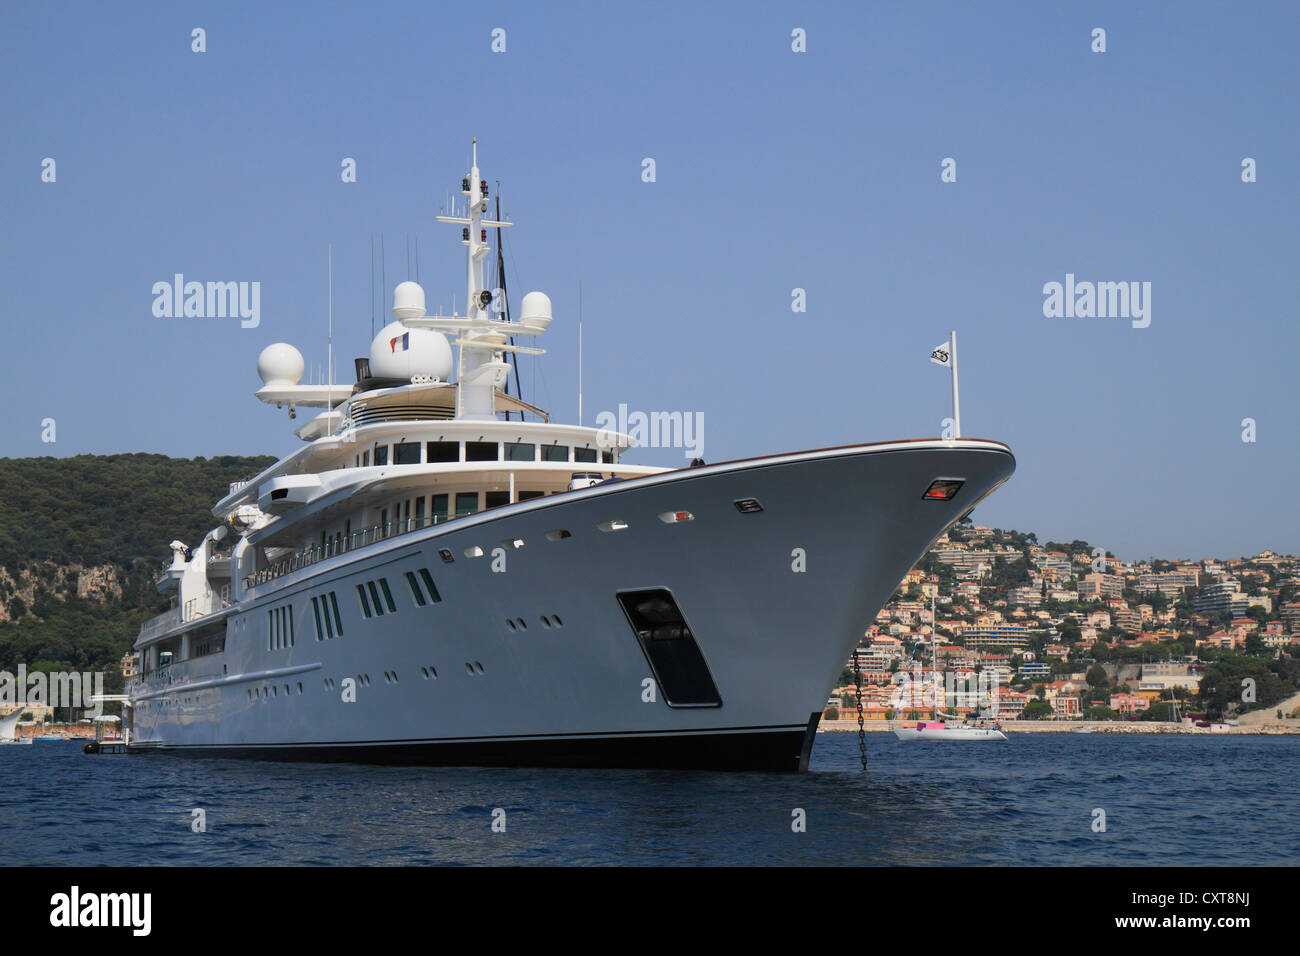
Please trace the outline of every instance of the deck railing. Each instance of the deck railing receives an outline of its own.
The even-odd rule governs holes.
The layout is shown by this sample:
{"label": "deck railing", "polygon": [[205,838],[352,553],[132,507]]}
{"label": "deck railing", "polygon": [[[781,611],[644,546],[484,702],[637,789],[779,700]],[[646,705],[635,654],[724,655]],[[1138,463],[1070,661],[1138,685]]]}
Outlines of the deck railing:
{"label": "deck railing", "polygon": [[276,579],[281,576],[336,556],[374,543],[450,520],[461,515],[434,515],[382,523],[345,535],[338,535],[327,538],[324,546],[314,544],[282,559],[266,569],[260,570],[244,577],[244,587],[250,588]]}

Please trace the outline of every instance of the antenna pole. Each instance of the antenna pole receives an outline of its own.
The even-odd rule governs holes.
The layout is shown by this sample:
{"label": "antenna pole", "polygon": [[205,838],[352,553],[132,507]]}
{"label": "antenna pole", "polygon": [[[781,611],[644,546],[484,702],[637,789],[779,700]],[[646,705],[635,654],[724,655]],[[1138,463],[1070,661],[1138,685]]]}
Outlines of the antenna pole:
{"label": "antenna pole", "polygon": [[334,381],[334,369],[332,347],[332,243],[328,247],[328,362],[329,390],[328,395],[329,409],[333,409],[332,396],[332,389]]}
{"label": "antenna pole", "polygon": [[957,345],[956,333],[954,329],[951,333],[952,386],[954,430],[954,438],[961,438],[961,427],[958,384]]}
{"label": "antenna pole", "polygon": [[582,283],[580,279],[579,286],[578,316],[579,320],[579,372],[578,405],[579,425],[581,428],[583,421],[583,330],[582,307]]}

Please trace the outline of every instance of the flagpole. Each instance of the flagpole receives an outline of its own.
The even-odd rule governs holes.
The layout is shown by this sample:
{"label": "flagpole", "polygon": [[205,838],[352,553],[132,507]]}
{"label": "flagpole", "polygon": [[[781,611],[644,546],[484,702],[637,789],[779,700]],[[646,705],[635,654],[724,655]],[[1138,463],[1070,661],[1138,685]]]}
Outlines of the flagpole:
{"label": "flagpole", "polygon": [[954,329],[951,333],[952,390],[954,429],[954,438],[961,438],[961,427],[959,403],[956,333]]}

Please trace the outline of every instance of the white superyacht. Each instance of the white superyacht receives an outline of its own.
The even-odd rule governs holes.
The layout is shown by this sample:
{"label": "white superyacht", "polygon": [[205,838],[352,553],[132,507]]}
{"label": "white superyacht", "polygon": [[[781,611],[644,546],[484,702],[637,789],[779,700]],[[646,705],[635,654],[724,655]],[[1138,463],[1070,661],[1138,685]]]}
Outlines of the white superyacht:
{"label": "white superyacht", "polygon": [[216,502],[214,528],[195,547],[173,541],[173,561],[158,582],[174,608],[141,628],[125,709],[130,750],[279,759],[427,764],[710,768],[795,771],[806,769],[823,702],[868,624],[935,537],[1013,474],[1015,459],[1003,443],[977,439],[923,439],[851,445],[671,469],[625,462],[632,438],[609,430],[554,423],[506,389],[510,353],[541,354],[517,341],[535,341],[552,323],[550,299],[536,291],[524,296],[517,322],[501,318],[484,275],[488,229],[510,225],[488,218],[488,190],[475,158],[461,188],[465,208],[438,220],[458,226],[468,255],[465,314],[427,316],[422,288],[409,280],[395,287],[392,322],[374,340],[352,386],[301,384],[303,356],[287,343],[268,346],[259,358],[260,401],[291,409],[322,409],[295,432],[305,444]]}

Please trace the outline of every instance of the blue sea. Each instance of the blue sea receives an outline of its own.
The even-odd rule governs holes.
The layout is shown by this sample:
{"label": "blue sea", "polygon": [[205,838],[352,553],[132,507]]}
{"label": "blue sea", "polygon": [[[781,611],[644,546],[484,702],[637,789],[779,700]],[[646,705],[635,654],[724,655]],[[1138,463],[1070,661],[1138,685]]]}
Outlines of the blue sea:
{"label": "blue sea", "polygon": [[[818,734],[810,771],[802,775],[739,773],[386,767],[82,754],[80,741],[0,747],[0,864],[63,865],[678,865],[1300,865],[1300,737],[1013,734],[1007,743],[901,743],[888,733],[867,735],[869,770],[861,773],[855,733]],[[204,810],[205,832],[192,832],[195,808]]]}

